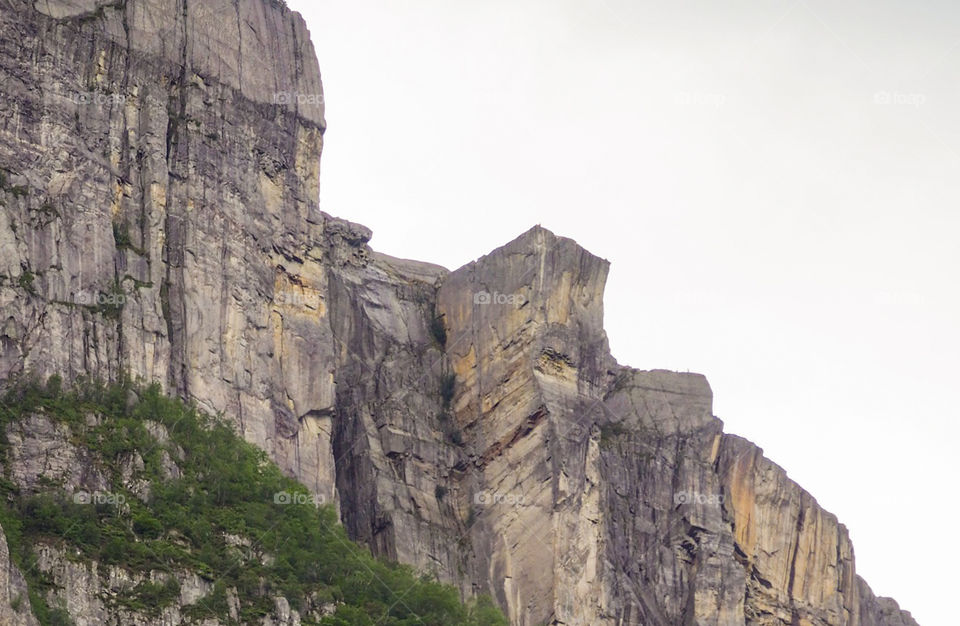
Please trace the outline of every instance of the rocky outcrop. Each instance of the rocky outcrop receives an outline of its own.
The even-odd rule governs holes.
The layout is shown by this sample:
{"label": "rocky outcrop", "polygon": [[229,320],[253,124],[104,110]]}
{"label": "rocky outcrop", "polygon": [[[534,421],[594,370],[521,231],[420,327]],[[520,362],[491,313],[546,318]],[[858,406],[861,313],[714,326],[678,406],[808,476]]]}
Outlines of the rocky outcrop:
{"label": "rocky outcrop", "polygon": [[[235,622],[240,618],[234,604],[221,619],[211,616],[216,579],[193,570],[155,569],[103,563],[81,558],[82,552],[52,537],[29,544],[34,574],[46,583],[44,597],[48,609],[66,612],[75,626],[140,626],[200,623],[210,626]],[[118,510],[128,509],[128,504],[110,479],[111,469],[101,452],[86,447],[96,438],[90,436],[103,424],[103,418],[93,413],[86,415],[82,424],[69,425],[41,413],[32,413],[9,423],[4,433],[5,448],[4,479],[11,481],[17,498],[51,493],[51,487],[61,490],[77,505],[117,506]],[[0,624],[30,626],[38,624],[32,613],[27,584],[12,558],[4,535],[0,532]],[[301,618],[284,597],[273,597],[273,609],[256,622],[262,626],[299,626]],[[144,482],[145,466],[137,452],[119,467],[124,488],[136,493],[138,483]],[[136,594],[149,585],[159,588],[173,583],[175,597],[161,607],[147,606]],[[150,447],[170,445],[167,429],[157,422],[147,421],[145,427],[153,439]],[[179,477],[179,469],[175,461],[163,450],[164,478]],[[232,545],[249,551],[252,541],[244,537],[231,537]],[[317,603],[313,619],[324,615],[330,607]],[[194,617],[198,607],[204,610],[202,620]],[[174,446],[174,454],[182,457],[183,450]],[[228,589],[228,598],[237,594],[236,589]]]}
{"label": "rocky outcrop", "polygon": [[882,624],[892,626],[916,626],[916,622],[911,617],[909,612],[901,610],[897,602],[890,598],[876,597],[863,579],[857,576],[856,581],[860,602],[860,616],[861,624]]}
{"label": "rocky outcrop", "polygon": [[[155,611],[153,607],[135,608],[122,602],[132,591],[145,584],[162,585],[174,577],[170,572],[156,571],[144,574],[115,566],[105,566],[96,562],[79,562],[53,543],[35,546],[38,570],[52,582],[53,589],[48,592],[47,601],[51,606],[63,607],[70,616],[75,626],[145,626],[199,623],[209,626],[236,623],[240,616],[234,608],[223,620],[208,617],[198,621],[187,616],[191,607],[197,605],[204,606],[213,585],[193,572],[176,572],[176,579],[179,586],[179,597],[172,604]],[[277,597],[274,601],[274,610],[256,622],[261,626],[300,626],[301,619],[297,611],[291,610],[285,597]]]}
{"label": "rocky outcrop", "polygon": [[[378,254],[369,247],[370,230],[317,211],[319,163],[325,125],[319,68],[301,17],[272,0],[129,0],[119,3],[100,0],[7,0],[0,5],[0,98],[0,380],[27,372],[115,379],[125,375],[161,382],[166,390],[232,419],[238,431],[324,500],[335,504],[349,533],[377,553],[417,566],[470,593],[491,592],[515,624],[648,624],[897,626],[916,623],[891,600],[876,598],[858,577],[847,530],[748,441],[726,434],[712,412],[712,391],[701,375],[624,368],[611,357],[602,324],[607,262],[539,226],[477,261],[455,271]],[[28,492],[39,476],[96,490],[98,471],[52,424],[33,417],[11,433],[14,482]],[[110,593],[89,564],[70,563],[51,546],[41,560],[71,612],[101,622],[119,618],[90,599]],[[9,559],[0,558],[9,599],[20,589]]]}
{"label": "rocky outcrop", "polygon": [[4,531],[0,527],[0,623],[12,626],[38,626],[38,622],[31,611],[28,596],[28,588],[22,573],[12,560]]}
{"label": "rocky outcrop", "polygon": [[712,415],[712,391],[702,375],[639,370],[618,366],[610,356],[602,326],[602,293],[607,265],[572,242],[537,227],[510,244],[445,278],[437,303],[448,329],[447,354],[458,385],[451,408],[464,431],[469,463],[454,492],[460,495],[459,508],[468,511],[472,579],[485,581],[515,624],[679,624],[836,625],[914,623],[908,614],[885,612],[857,584],[851,545],[845,528],[748,441],[723,433],[721,421]]}
{"label": "rocky outcrop", "polygon": [[[576,244],[537,227],[501,249],[457,271],[447,278],[439,292],[438,307],[449,330],[447,351],[457,384],[451,407],[457,427],[463,429],[470,459],[459,489],[459,508],[470,523],[467,533],[473,556],[473,575],[490,587],[515,623],[541,623],[554,618],[566,623],[594,617],[600,589],[595,585],[599,558],[600,478],[589,462],[599,453],[581,416],[600,400],[615,372],[602,327],[602,294],[608,263],[587,253]],[[570,600],[578,605],[563,608]]]}
{"label": "rocky outcrop", "polygon": [[332,338],[327,316],[324,218],[316,211],[320,154],[324,127],[322,91],[316,58],[302,19],[277,4],[258,0],[198,2],[163,0],[48,2],[7,2],[0,13],[3,101],[0,111],[0,206],[0,286],[0,368],[5,376],[24,370],[115,378],[125,371],[155,381],[211,411],[223,411],[234,417],[243,433],[318,492],[333,500],[330,414],[334,405]]}

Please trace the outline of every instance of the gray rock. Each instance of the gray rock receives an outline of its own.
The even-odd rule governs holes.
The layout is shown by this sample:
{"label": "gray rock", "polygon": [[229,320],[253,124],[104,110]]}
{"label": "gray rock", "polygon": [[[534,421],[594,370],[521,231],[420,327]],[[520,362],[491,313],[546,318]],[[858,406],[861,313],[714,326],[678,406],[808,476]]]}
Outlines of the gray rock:
{"label": "gray rock", "polygon": [[38,626],[38,622],[31,611],[27,585],[22,574],[12,560],[6,538],[2,528],[0,528],[0,623],[10,626]]}
{"label": "gray rock", "polygon": [[[125,375],[152,382],[210,412],[222,412],[242,434],[322,499],[335,505],[349,534],[380,554],[435,574],[470,595],[489,591],[516,624],[629,624],[902,626],[916,623],[890,599],[876,598],[857,574],[847,530],[748,441],[725,433],[712,412],[712,391],[701,375],[623,368],[611,357],[602,324],[607,262],[539,226],[458,271],[375,253],[368,228],[317,211],[319,167],[325,121],[319,68],[301,16],[270,0],[183,2],[171,0],[7,0],[0,14],[0,99],[0,381],[25,372],[118,379]],[[179,624],[182,606],[201,600],[210,586],[183,573],[180,601],[157,618],[107,608],[104,599],[137,580],[131,572],[70,560],[56,546],[38,546],[39,563],[57,586],[50,599],[65,604],[77,624]],[[50,480],[72,491],[104,488],[103,472],[72,445],[65,429],[35,414],[8,428],[10,479],[28,493]],[[0,622],[34,623],[11,603],[24,584],[0,548]],[[297,624],[301,618],[281,597],[262,624]],[[137,455],[121,466],[127,484],[147,498]],[[173,449],[160,460],[166,477],[177,477],[183,452]],[[147,426],[160,442],[168,438],[162,425]],[[336,609],[329,605],[311,609],[313,620]],[[228,607],[238,617],[236,590],[229,591]]]}
{"label": "gray rock", "polygon": [[69,426],[59,424],[40,414],[34,414],[7,426],[6,436],[10,445],[8,450],[9,478],[26,494],[36,493],[46,485],[59,485],[69,493],[84,492],[90,493],[107,489],[109,482],[104,471],[86,451],[73,445]]}

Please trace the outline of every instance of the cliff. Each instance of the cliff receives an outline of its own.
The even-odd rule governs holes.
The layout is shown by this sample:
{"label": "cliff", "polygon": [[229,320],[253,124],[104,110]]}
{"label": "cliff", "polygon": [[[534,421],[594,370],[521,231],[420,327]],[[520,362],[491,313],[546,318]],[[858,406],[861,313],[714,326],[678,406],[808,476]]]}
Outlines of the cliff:
{"label": "cliff", "polygon": [[[888,599],[876,598],[856,573],[853,550],[844,526],[745,439],[726,434],[711,409],[711,390],[703,376],[622,367],[611,358],[601,322],[607,262],[540,227],[453,273],[435,265],[391,258],[370,250],[370,230],[317,211],[319,167],[325,125],[320,71],[306,28],[298,15],[270,0],[42,0],[1,0],[0,45],[0,380],[23,374],[141,378],[212,413],[222,413],[242,435],[336,510],[349,535],[380,555],[413,565],[459,587],[465,596],[490,592],[515,624],[896,625],[916,623]],[[7,598],[23,583],[14,568],[5,567]]]}

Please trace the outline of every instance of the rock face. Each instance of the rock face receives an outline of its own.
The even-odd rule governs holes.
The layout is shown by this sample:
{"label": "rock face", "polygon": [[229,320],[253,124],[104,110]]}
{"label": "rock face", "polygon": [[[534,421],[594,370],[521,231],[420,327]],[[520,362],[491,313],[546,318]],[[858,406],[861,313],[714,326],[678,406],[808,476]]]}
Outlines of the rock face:
{"label": "rock face", "polygon": [[[319,163],[325,125],[319,68],[302,18],[270,0],[42,0],[2,0],[0,9],[0,358],[0,380],[23,374],[142,378],[235,421],[237,430],[326,500],[335,504],[350,534],[378,553],[417,566],[470,593],[491,592],[516,625],[565,624],[896,626],[916,623],[891,600],[876,597],[859,577],[846,529],[747,440],[723,433],[703,376],[623,368],[610,356],[601,318],[607,262],[540,227],[457,271],[381,255],[369,249],[369,229],[317,212]],[[12,434],[23,489],[42,474],[94,486],[98,476],[48,422]],[[106,620],[95,600],[103,588],[89,568],[70,563],[50,548],[45,563],[80,614]],[[11,606],[24,584],[0,545],[0,622],[32,624],[30,615]]]}
{"label": "rock face", "polygon": [[437,303],[448,329],[447,357],[458,382],[452,405],[456,422],[463,430],[469,464],[450,489],[467,515],[470,580],[486,582],[515,624],[784,625],[835,625],[915,623],[890,600],[877,601],[855,574],[853,551],[845,528],[748,441],[722,432],[722,422],[712,415],[712,391],[702,375],[622,368],[611,359],[602,327],[602,291],[608,265],[571,242],[537,227],[510,244],[444,278]]}
{"label": "rock face", "polygon": [[[61,607],[66,610],[75,626],[141,626],[201,623],[207,626],[218,626],[225,622],[207,615],[201,620],[190,620],[191,610],[209,603],[215,583],[193,570],[144,569],[83,560],[54,539],[44,539],[30,546],[37,573],[50,583],[44,597],[49,607]],[[56,485],[78,502],[90,503],[90,497],[111,495],[110,469],[102,455],[74,442],[84,440],[87,430],[72,428],[41,414],[31,414],[7,425],[4,436],[9,445],[5,461],[5,474],[21,497],[44,492],[43,486]],[[27,583],[11,558],[6,539],[0,528],[0,624],[7,626],[39,626],[31,611]],[[124,600],[141,584],[163,585],[175,577],[179,590],[175,599],[162,608],[140,606]],[[274,599],[275,609],[256,622],[262,626],[300,626],[300,614],[290,608],[286,599],[278,596]],[[124,486],[134,492],[144,469],[143,459],[135,452],[123,465]],[[145,426],[156,440],[150,447],[169,440],[169,433],[161,423],[149,421]],[[167,477],[180,476],[176,462],[165,454],[164,461]],[[85,427],[91,428],[104,424],[101,417],[91,413],[85,416]],[[237,545],[250,546],[249,540],[237,537]],[[236,622],[239,618],[234,610],[229,616]],[[119,508],[126,507],[120,494]],[[235,588],[227,591],[236,595]]]}
{"label": "rock face", "polygon": [[38,622],[31,612],[28,597],[28,589],[22,573],[13,563],[11,559],[5,535],[0,527],[0,623],[12,626],[38,626]]}
{"label": "rock face", "polygon": [[324,219],[315,211],[324,122],[319,70],[307,32],[299,16],[261,0],[193,2],[166,0],[115,3],[89,2],[7,2],[2,11],[3,100],[0,122],[3,210],[0,226],[3,325],[0,329],[0,368],[5,374],[24,369],[115,378],[122,370],[157,381],[211,411],[223,410],[236,418],[244,434],[330,499],[334,468],[329,454],[333,392],[333,343],[327,319],[325,248]]}

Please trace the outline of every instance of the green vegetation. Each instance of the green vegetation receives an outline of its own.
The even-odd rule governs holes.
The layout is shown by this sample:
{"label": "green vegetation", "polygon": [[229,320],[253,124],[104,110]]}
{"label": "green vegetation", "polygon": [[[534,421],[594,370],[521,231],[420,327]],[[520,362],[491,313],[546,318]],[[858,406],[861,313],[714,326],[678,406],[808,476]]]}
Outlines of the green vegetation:
{"label": "green vegetation", "polygon": [[122,221],[113,221],[112,226],[115,246],[118,251],[124,250],[128,250],[140,256],[146,256],[146,250],[135,245],[130,234],[130,228],[127,220]]}
{"label": "green vegetation", "polygon": [[465,442],[462,431],[456,425],[449,410],[456,388],[456,375],[452,373],[441,375],[440,386],[440,392],[443,408],[438,417],[439,424],[447,439],[451,443],[458,446],[463,446]]}
{"label": "green vegetation", "polygon": [[50,202],[44,202],[38,209],[30,209],[31,219],[31,225],[37,229],[44,228],[52,222],[61,217],[59,212]]}
{"label": "green vegetation", "polygon": [[136,290],[153,287],[152,281],[142,281],[133,276],[129,274],[125,274],[121,282],[122,283],[128,281],[132,283],[134,289]]}
{"label": "green vegetation", "polygon": [[108,293],[99,293],[96,304],[92,309],[108,319],[116,320],[120,319],[126,299],[126,294],[120,281],[116,281],[110,287]]}
{"label": "green vegetation", "polygon": [[121,249],[130,247],[132,243],[129,232],[129,225],[125,222],[114,221],[112,225],[113,233],[115,244],[118,250]]}
{"label": "green vegetation", "polygon": [[612,445],[613,441],[620,436],[631,431],[622,424],[610,422],[600,426],[600,446],[607,447]]}
{"label": "green vegetation", "polygon": [[438,315],[434,312],[431,317],[430,326],[430,331],[433,337],[438,344],[442,348],[446,346],[447,338],[447,334],[442,315]]}
{"label": "green vegetation", "polygon": [[38,295],[35,286],[34,287],[35,274],[29,270],[24,270],[18,279],[18,285],[27,292],[32,295]]}
{"label": "green vegetation", "polygon": [[454,428],[449,431],[448,436],[451,443],[458,446],[463,446],[465,442],[464,440],[462,431],[458,429]]}
{"label": "green vegetation", "polygon": [[123,2],[117,2],[112,4],[101,5],[95,10],[78,16],[78,23],[84,24],[104,19],[106,15],[106,8],[115,9],[123,8]]}
{"label": "green vegetation", "polygon": [[10,170],[0,169],[0,190],[10,192],[15,197],[21,197],[26,196],[30,193],[28,187],[21,185],[10,185],[8,178]]}
{"label": "green vegetation", "polygon": [[[240,624],[253,623],[273,610],[273,597],[283,596],[303,615],[303,624],[316,626],[393,625],[507,625],[506,620],[489,599],[480,598],[464,606],[453,588],[416,574],[411,568],[373,558],[366,548],[349,541],[331,506],[316,506],[304,487],[281,473],[261,450],[239,438],[226,423],[162,394],[158,385],[143,388],[129,382],[107,385],[84,380],[67,390],[56,375],[45,382],[21,380],[0,398],[0,451],[9,474],[6,433],[10,424],[39,413],[69,427],[72,444],[91,451],[97,469],[110,481],[109,497],[82,498],[51,482],[40,494],[25,495],[6,477],[0,479],[0,517],[13,558],[29,582],[29,601],[36,617],[46,626],[71,623],[63,607],[49,607],[44,598],[54,582],[37,568],[33,548],[42,543],[61,545],[72,559],[119,566],[143,576],[143,580],[116,600],[121,606],[155,614],[178,599],[183,570],[195,571],[212,584],[212,592],[183,611],[192,620],[214,617],[230,624],[228,599],[235,589],[240,602]],[[334,614],[321,617],[311,611],[323,603],[337,607]],[[139,479],[150,481],[149,496],[133,488]],[[161,424],[169,436],[157,438]],[[180,474],[169,470],[174,461]]]}
{"label": "green vegetation", "polygon": [[444,408],[448,408],[455,392],[456,380],[456,376],[453,372],[442,376],[441,381],[440,392]]}

